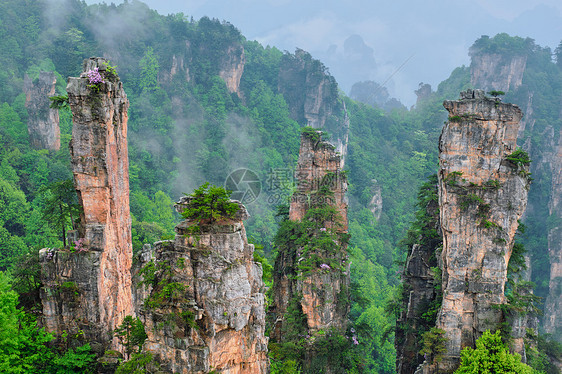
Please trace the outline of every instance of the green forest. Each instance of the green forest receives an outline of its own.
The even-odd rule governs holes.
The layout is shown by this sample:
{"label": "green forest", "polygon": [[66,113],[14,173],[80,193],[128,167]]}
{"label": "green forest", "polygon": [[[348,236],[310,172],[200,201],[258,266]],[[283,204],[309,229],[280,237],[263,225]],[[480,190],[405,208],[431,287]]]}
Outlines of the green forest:
{"label": "green forest", "polygon": [[[66,77],[80,75],[83,59],[102,55],[115,66],[130,102],[129,117],[130,204],[134,253],[156,241],[174,238],[174,227],[183,218],[174,211],[172,203],[205,183],[222,187],[232,171],[245,168],[255,173],[262,185],[257,199],[245,202],[251,217],[245,222],[248,238],[258,249],[254,257],[263,263],[265,284],[271,286],[271,268],[279,249],[277,231],[285,226],[279,215],[295,188],[293,174],[297,161],[302,128],[310,124],[303,100],[322,83],[323,129],[335,141],[349,130],[345,163],[349,184],[349,252],[351,263],[351,325],[357,333],[358,346],[353,353],[363,373],[395,373],[394,335],[397,304],[401,297],[401,273],[412,239],[420,235],[420,210],[425,202],[418,200],[418,191],[437,170],[438,138],[447,115],[441,102],[457,99],[460,91],[471,87],[471,66],[458,67],[430,94],[419,98],[415,108],[396,107],[390,111],[353,100],[342,92],[323,64],[304,51],[287,52],[246,39],[233,24],[206,17],[196,20],[184,14],[161,15],[137,0],[118,5],[86,5],[84,1],[72,0],[55,23],[47,17],[45,0],[4,0],[0,2],[0,194],[0,373],[95,373],[94,348],[87,342],[79,347],[67,344],[67,337],[55,337],[39,327],[41,281],[38,255],[40,248],[77,247],[66,236],[80,214],[72,184],[69,146],[72,130],[71,111],[64,107],[59,108],[61,149],[56,151],[33,148],[29,138],[24,76],[36,81],[41,71],[55,72],[57,95],[66,95]],[[488,53],[525,56],[527,61],[522,84],[502,97],[528,111],[529,94],[533,103],[532,122],[520,134],[519,144],[530,154],[533,182],[529,196],[530,209],[523,220],[527,229],[520,239],[530,257],[535,294],[544,300],[549,291],[548,230],[561,223],[559,216],[549,211],[552,180],[551,160],[561,128],[562,45],[555,51],[536,45],[533,40],[502,34],[478,39],[470,50],[471,56]],[[548,348],[560,357],[561,352],[544,343],[534,359],[536,372],[553,372],[543,351]],[[234,70],[243,53],[244,65],[240,83],[233,91],[222,77]],[[296,367],[276,365],[275,373],[299,373]],[[373,196],[382,196],[382,206],[373,206]],[[131,363],[122,373],[138,373]],[[462,360],[468,373],[469,353]]]}

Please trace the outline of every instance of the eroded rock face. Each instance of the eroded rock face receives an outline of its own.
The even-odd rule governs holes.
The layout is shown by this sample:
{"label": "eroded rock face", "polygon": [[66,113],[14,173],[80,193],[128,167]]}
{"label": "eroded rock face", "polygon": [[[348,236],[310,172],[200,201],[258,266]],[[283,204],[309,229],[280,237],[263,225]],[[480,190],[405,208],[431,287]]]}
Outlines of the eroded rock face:
{"label": "eroded rock face", "polygon": [[321,140],[321,132],[302,135],[298,164],[295,176],[297,183],[297,190],[292,197],[289,212],[289,220],[296,222],[312,219],[306,215],[312,211],[326,206],[335,212],[330,219],[320,219],[312,229],[310,240],[324,236],[331,236],[334,247],[330,249],[295,247],[296,243],[290,243],[287,248],[281,248],[275,263],[274,278],[273,303],[271,310],[273,328],[272,339],[283,341],[282,332],[286,314],[291,303],[297,303],[306,319],[306,327],[310,336],[322,331],[335,331],[341,334],[345,332],[348,322],[347,317],[349,310],[349,265],[347,253],[347,242],[341,239],[347,234],[347,202],[345,198],[347,187],[346,179],[340,168],[340,157],[336,153],[334,146]]}
{"label": "eroded rock face", "polygon": [[499,54],[471,51],[472,62],[471,63],[471,82],[472,86],[488,90],[497,90],[506,92],[514,90],[521,86],[527,60],[527,56],[520,56],[504,57]]}
{"label": "eroded rock face", "polygon": [[[233,43],[224,50],[221,54],[221,58],[215,63],[218,63],[218,74],[224,81],[229,92],[236,93],[239,97],[243,97],[240,88],[240,81],[243,74],[246,62],[244,47],[238,43]],[[178,74],[183,77],[189,82],[197,79],[190,70],[193,60],[194,47],[187,39],[185,42],[185,48],[180,48],[177,54],[172,55],[169,69],[164,69],[160,74],[159,78],[163,81],[169,82]]]}
{"label": "eroded rock face", "polygon": [[32,80],[26,75],[24,79],[24,91],[26,95],[26,106],[28,113],[28,131],[30,138],[30,142],[33,148],[37,149],[60,150],[60,136],[59,117],[58,110],[50,108],[50,102],[49,97],[55,95],[55,89],[56,79],[54,73],[41,71],[37,80]]}
{"label": "eroded rock face", "polygon": [[225,53],[221,63],[221,67],[219,75],[225,82],[230,93],[237,93],[238,96],[241,96],[240,89],[240,81],[244,70],[245,62],[245,55],[243,46],[239,45],[230,46]]}
{"label": "eroded rock face", "polygon": [[372,190],[373,196],[370,201],[368,207],[377,222],[380,218],[382,213],[383,207],[382,191],[381,187],[377,181],[373,180]]}
{"label": "eroded rock face", "polygon": [[[336,146],[336,150],[342,155],[342,167],[347,151],[349,120],[345,106],[339,99],[338,88],[336,81],[327,71],[324,65],[319,61],[314,59],[305,51],[298,49],[294,55],[287,54],[282,58],[278,79],[278,90],[284,97],[289,107],[291,117],[300,124],[310,126],[314,128],[327,130],[332,136],[331,142]],[[303,94],[294,95],[299,92]]]}
{"label": "eroded rock face", "polygon": [[556,340],[562,341],[562,141],[560,137],[556,149],[556,153],[552,159],[551,169],[552,171],[552,178],[551,199],[549,205],[549,212],[555,224],[549,231],[548,238],[548,248],[550,260],[550,274],[549,293],[545,303],[544,326],[546,332],[552,334]]}
{"label": "eroded rock face", "polygon": [[[83,252],[77,253],[57,254],[49,259],[46,253],[43,257],[43,273],[46,278],[43,302],[46,324],[52,332],[72,331],[64,316],[59,319],[57,311],[52,309],[55,304],[65,311],[64,300],[57,299],[57,293],[48,291],[72,281],[76,286],[80,299],[76,300],[73,319],[79,324],[84,325],[82,329],[102,343],[115,343],[113,349],[119,348],[111,333],[122,321],[125,316],[134,314],[132,305],[130,268],[132,260],[131,221],[129,210],[129,189],[127,135],[127,111],[129,104],[122,85],[117,76],[111,77],[106,73],[106,61],[101,58],[91,58],[84,61],[83,72],[79,78],[69,78],[67,88],[69,102],[73,115],[73,131],[70,149],[75,185],[83,211],[79,233]],[[86,73],[96,68],[106,77],[97,90],[91,87]]]}
{"label": "eroded rock face", "polygon": [[[261,265],[253,261],[254,246],[247,242],[245,230],[242,220],[248,217],[246,209],[241,205],[236,219],[207,224],[199,224],[200,232],[196,234],[189,230],[197,222],[185,221],[176,226],[176,240],[155,243],[154,249],[146,245],[139,257],[135,284],[140,285],[135,290],[135,301],[138,314],[144,322],[148,336],[144,349],[154,354],[164,367],[174,373],[207,373],[213,370],[222,373],[268,373],[267,342],[265,335],[265,299]],[[182,211],[186,201],[184,197],[176,206],[178,211]],[[155,282],[146,282],[153,273]],[[164,287],[171,291],[165,295]],[[155,270],[146,272],[151,267]]]}
{"label": "eroded rock face", "polygon": [[440,221],[443,235],[442,266],[443,303],[438,316],[437,327],[445,331],[447,353],[438,367],[439,372],[452,372],[458,367],[461,348],[473,347],[476,339],[487,329],[494,331],[498,329],[504,317],[496,305],[505,303],[504,288],[518,220],[525,210],[529,185],[528,166],[506,159],[515,151],[518,126],[523,115],[517,106],[486,98],[481,90],[462,92],[460,101],[444,101],[444,107],[449,111],[449,120],[445,125],[439,141],[439,193]]}
{"label": "eroded rock face", "polygon": [[[297,190],[294,194],[291,201],[289,215],[289,219],[295,221],[302,220],[307,211],[311,206],[308,196],[313,192],[317,192],[323,187],[327,187],[333,194],[330,202],[337,210],[342,219],[342,230],[347,232],[347,202],[345,196],[347,185],[340,166],[341,162],[341,158],[337,153],[333,145],[327,142],[321,140],[321,133],[319,130],[314,138],[304,133],[301,137],[301,144],[299,152],[299,157],[295,174],[295,179],[297,182]],[[319,197],[321,200],[325,197]]]}

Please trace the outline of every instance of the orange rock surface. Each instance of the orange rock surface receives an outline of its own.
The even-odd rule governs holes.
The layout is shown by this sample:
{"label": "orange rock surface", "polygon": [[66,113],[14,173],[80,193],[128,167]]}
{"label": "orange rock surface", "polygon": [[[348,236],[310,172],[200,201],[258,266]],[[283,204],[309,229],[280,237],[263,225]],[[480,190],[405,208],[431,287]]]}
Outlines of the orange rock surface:
{"label": "orange rock surface", "polygon": [[[75,186],[83,209],[79,233],[85,252],[55,255],[50,262],[44,251],[42,257],[45,289],[43,304],[46,324],[52,332],[82,330],[92,340],[109,344],[113,341],[113,349],[118,349],[116,340],[112,338],[112,332],[122,321],[125,316],[134,314],[132,303],[130,270],[132,261],[131,220],[129,209],[129,186],[127,136],[127,112],[129,103],[118,76],[110,79],[107,75],[97,90],[89,86],[88,71],[98,68],[104,74],[107,62],[101,58],[92,58],[84,61],[83,73],[77,78],[69,78],[67,89],[73,117],[73,132],[70,147]],[[59,299],[46,289],[55,289],[65,282],[76,286],[77,298],[72,303]]]}

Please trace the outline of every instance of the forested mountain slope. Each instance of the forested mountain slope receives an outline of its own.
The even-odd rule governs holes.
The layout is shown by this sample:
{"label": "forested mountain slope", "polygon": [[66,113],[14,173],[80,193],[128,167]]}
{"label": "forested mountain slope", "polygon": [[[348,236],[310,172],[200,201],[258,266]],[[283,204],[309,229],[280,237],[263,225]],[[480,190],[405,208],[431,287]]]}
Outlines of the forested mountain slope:
{"label": "forested mountain slope", "polygon": [[[396,108],[389,112],[346,98],[322,63],[300,49],[293,54],[246,40],[234,26],[226,22],[205,18],[196,21],[183,14],[162,16],[136,0],[119,5],[87,5],[79,0],[69,0],[63,7],[47,1],[7,0],[0,2],[0,224],[0,270],[11,270],[14,286],[28,306],[37,300],[37,269],[34,258],[40,248],[63,246],[63,228],[72,228],[73,195],[63,182],[71,178],[68,144],[72,126],[68,109],[60,109],[60,150],[33,149],[27,129],[29,118],[23,86],[26,74],[35,83],[41,71],[54,71],[56,95],[65,95],[66,77],[79,74],[84,57],[103,56],[116,66],[130,102],[129,119],[130,199],[134,251],[138,251],[144,244],[171,237],[179,217],[172,211],[172,202],[207,181],[222,186],[233,171],[246,168],[251,174],[234,174],[229,188],[241,181],[239,193],[251,216],[246,223],[249,240],[262,247],[270,263],[276,252],[272,244],[278,223],[278,205],[285,205],[294,188],[293,172],[298,155],[300,128],[309,125],[327,130],[343,157],[350,185],[348,190],[352,304],[350,314],[364,360],[364,372],[393,373],[395,356],[392,340],[393,315],[384,310],[394,296],[406,251],[400,243],[414,217],[414,206],[418,188],[437,167],[437,140],[446,116],[441,101],[456,98],[460,90],[483,83],[489,75],[475,73],[475,67],[458,67],[437,89],[419,100],[415,109]],[[520,139],[533,158],[532,170],[535,180],[529,198],[527,246],[533,260],[533,278],[542,297],[548,295],[550,263],[546,258],[548,230],[557,227],[553,181],[554,156],[560,129],[560,67],[551,60],[550,51],[527,41],[517,53],[527,58],[522,78],[512,78],[505,100],[519,104],[527,115]],[[487,38],[476,43],[472,52],[475,56],[490,49],[506,58],[512,53],[509,39],[498,47]]]}

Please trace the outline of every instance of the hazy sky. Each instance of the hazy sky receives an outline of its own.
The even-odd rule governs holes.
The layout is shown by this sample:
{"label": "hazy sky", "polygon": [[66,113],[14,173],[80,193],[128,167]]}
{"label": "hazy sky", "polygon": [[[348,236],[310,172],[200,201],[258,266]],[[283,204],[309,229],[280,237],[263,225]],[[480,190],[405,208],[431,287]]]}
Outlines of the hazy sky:
{"label": "hazy sky", "polygon": [[[455,67],[469,64],[468,49],[475,40],[482,35],[492,36],[500,32],[532,38],[540,45],[555,48],[562,39],[562,2],[558,0],[400,0],[389,1],[364,0],[143,0],[147,5],[163,14],[182,12],[197,19],[205,15],[232,23],[248,38],[292,52],[298,47],[307,51],[327,65],[344,91],[348,94],[353,83],[360,80],[373,80],[382,83],[392,76],[386,84],[391,94],[410,106],[415,102],[414,92],[420,82],[429,83],[435,88],[438,83],[447,78]],[[88,4],[100,1],[87,0]]]}

